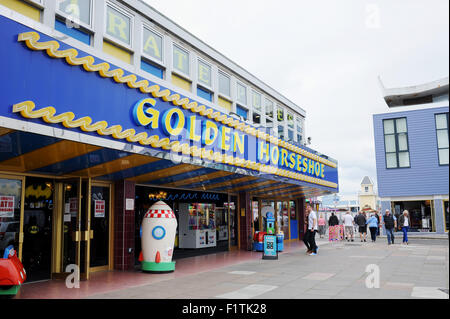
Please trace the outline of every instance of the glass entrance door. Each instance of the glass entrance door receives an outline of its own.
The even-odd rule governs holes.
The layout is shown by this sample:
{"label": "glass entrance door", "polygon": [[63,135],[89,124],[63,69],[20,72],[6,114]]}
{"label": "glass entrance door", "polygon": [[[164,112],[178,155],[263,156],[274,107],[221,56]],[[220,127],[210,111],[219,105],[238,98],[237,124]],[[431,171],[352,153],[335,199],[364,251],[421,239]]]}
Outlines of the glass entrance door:
{"label": "glass entrance door", "polygon": [[26,179],[24,212],[23,219],[23,229],[24,235],[22,251],[22,261],[27,273],[27,282],[34,281],[51,279],[52,252],[53,210],[54,202],[53,204],[54,185],[53,180],[41,178],[27,177]]}
{"label": "glass entrance door", "polygon": [[23,216],[24,189],[24,178],[20,177],[0,176],[0,257],[2,257],[5,249],[9,246],[12,245],[19,255],[20,260],[21,259],[23,236],[23,232],[21,228],[21,216]]}
{"label": "glass entrance door", "polygon": [[111,229],[110,231],[111,221],[110,211],[111,203],[111,188],[109,184],[104,184],[94,183],[91,188],[90,205],[90,253],[89,257],[90,261],[89,264],[91,268],[102,270],[109,269],[111,253],[110,251],[111,235]]}

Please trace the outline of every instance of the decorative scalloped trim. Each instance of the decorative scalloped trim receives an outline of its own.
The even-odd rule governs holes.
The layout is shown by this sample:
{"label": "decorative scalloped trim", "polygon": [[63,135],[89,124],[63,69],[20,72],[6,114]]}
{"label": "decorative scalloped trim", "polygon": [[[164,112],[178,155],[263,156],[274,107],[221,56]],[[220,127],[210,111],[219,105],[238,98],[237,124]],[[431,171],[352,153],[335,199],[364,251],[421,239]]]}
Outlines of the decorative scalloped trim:
{"label": "decorative scalloped trim", "polygon": [[126,83],[130,89],[138,89],[145,94],[150,94],[154,97],[160,98],[175,105],[207,117],[223,124],[259,138],[276,145],[281,146],[291,151],[324,164],[333,168],[337,168],[336,164],[330,161],[261,131],[258,130],[245,123],[202,105],[198,105],[195,101],[191,101],[187,98],[183,98],[178,94],[173,94],[167,89],[161,91],[158,85],[149,86],[149,82],[146,80],[137,81],[137,76],[133,74],[124,76],[124,72],[121,68],[110,70],[110,64],[105,62],[94,65],[95,61],[94,57],[88,56],[78,58],[78,51],[73,48],[63,50],[59,50],[60,44],[56,41],[38,42],[41,36],[36,32],[26,32],[18,35],[18,42],[24,42],[29,49],[37,51],[45,50],[48,55],[53,58],[65,58],[66,62],[73,66],[77,66],[82,65],[85,70],[89,72],[97,72],[103,77],[108,78],[112,78],[118,83]]}
{"label": "decorative scalloped trim", "polygon": [[31,119],[36,119],[40,118],[47,123],[56,124],[60,123],[67,128],[79,128],[83,131],[88,132],[95,132],[100,135],[110,135],[116,139],[125,139],[129,142],[137,142],[145,146],[150,145],[154,148],[160,148],[182,154],[209,160],[216,162],[249,169],[311,183],[333,188],[337,188],[337,184],[294,172],[268,165],[263,164],[216,152],[195,146],[191,146],[186,143],[180,145],[180,141],[172,141],[171,143],[169,138],[160,139],[159,135],[153,135],[149,137],[146,132],[138,133],[133,129],[129,129],[123,130],[120,125],[116,125],[108,126],[107,121],[100,121],[92,124],[92,119],[88,116],[76,119],[74,113],[67,112],[57,115],[55,108],[50,106],[35,110],[35,103],[32,101],[25,101],[13,105],[13,113],[20,113],[24,118]]}

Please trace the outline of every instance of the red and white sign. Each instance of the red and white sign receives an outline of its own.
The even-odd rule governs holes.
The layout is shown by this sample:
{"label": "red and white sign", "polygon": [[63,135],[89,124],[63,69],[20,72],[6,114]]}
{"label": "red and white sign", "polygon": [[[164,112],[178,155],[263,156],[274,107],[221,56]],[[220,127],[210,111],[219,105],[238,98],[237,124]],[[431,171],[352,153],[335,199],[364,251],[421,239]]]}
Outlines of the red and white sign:
{"label": "red and white sign", "polygon": [[95,217],[98,218],[104,218],[105,216],[105,201],[103,200],[96,200],[94,201],[95,211]]}
{"label": "red and white sign", "polygon": [[14,217],[14,196],[0,196],[0,217],[3,217],[10,218]]}

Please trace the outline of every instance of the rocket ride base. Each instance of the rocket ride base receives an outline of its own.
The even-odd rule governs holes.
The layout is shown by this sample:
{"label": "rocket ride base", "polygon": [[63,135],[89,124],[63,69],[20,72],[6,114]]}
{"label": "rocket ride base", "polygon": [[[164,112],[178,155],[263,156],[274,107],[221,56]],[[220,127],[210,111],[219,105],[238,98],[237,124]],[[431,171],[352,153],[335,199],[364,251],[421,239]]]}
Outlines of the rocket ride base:
{"label": "rocket ride base", "polygon": [[160,263],[142,261],[142,270],[145,272],[173,272],[175,269],[175,262],[158,262]]}

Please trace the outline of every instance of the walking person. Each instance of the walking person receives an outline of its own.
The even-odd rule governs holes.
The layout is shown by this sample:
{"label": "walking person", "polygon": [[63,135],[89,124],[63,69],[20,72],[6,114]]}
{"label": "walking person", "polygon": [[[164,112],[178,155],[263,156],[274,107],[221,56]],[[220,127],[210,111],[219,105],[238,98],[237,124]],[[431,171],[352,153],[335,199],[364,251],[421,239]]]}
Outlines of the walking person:
{"label": "walking person", "polygon": [[378,217],[376,217],[376,214],[372,214],[370,218],[366,221],[366,223],[369,228],[370,233],[372,242],[376,242],[378,227],[379,222],[378,221]]}
{"label": "walking person", "polygon": [[352,243],[354,240],[353,235],[354,237],[354,228],[353,230],[354,224],[354,219],[351,215],[349,211],[348,210],[344,216],[343,221],[343,222],[345,229],[345,237],[349,242],[351,238]]}
{"label": "walking person", "polygon": [[329,219],[328,223],[329,237],[329,241],[337,241],[340,239],[340,235],[339,222],[338,218],[335,214],[334,212],[333,212]]}
{"label": "walking person", "polygon": [[387,236],[388,245],[394,244],[394,230],[396,227],[396,221],[394,217],[390,212],[389,209],[386,209],[385,214],[383,218],[383,223],[385,227]]}
{"label": "walking person", "polygon": [[326,221],[323,215],[324,214],[321,214],[319,220],[318,218],[318,222],[319,232],[320,238],[323,238],[325,234],[326,228]]}
{"label": "walking person", "polygon": [[398,221],[399,227],[403,233],[403,242],[401,243],[408,245],[408,235],[407,235],[410,225],[411,225],[409,216],[409,212],[406,210],[404,210],[402,215],[399,217]]}
{"label": "walking person", "polygon": [[310,256],[314,256],[317,255],[317,250],[318,248],[315,241],[315,234],[318,229],[318,221],[316,212],[312,210],[311,204],[307,204],[306,210],[308,218],[308,228],[305,235],[304,241],[306,246],[307,246],[308,250],[307,254]]}
{"label": "walking person", "polygon": [[361,210],[357,216],[356,215],[355,223],[359,226],[358,231],[360,235],[361,242],[366,242],[367,230],[367,226],[366,222],[367,220],[363,212]]}

